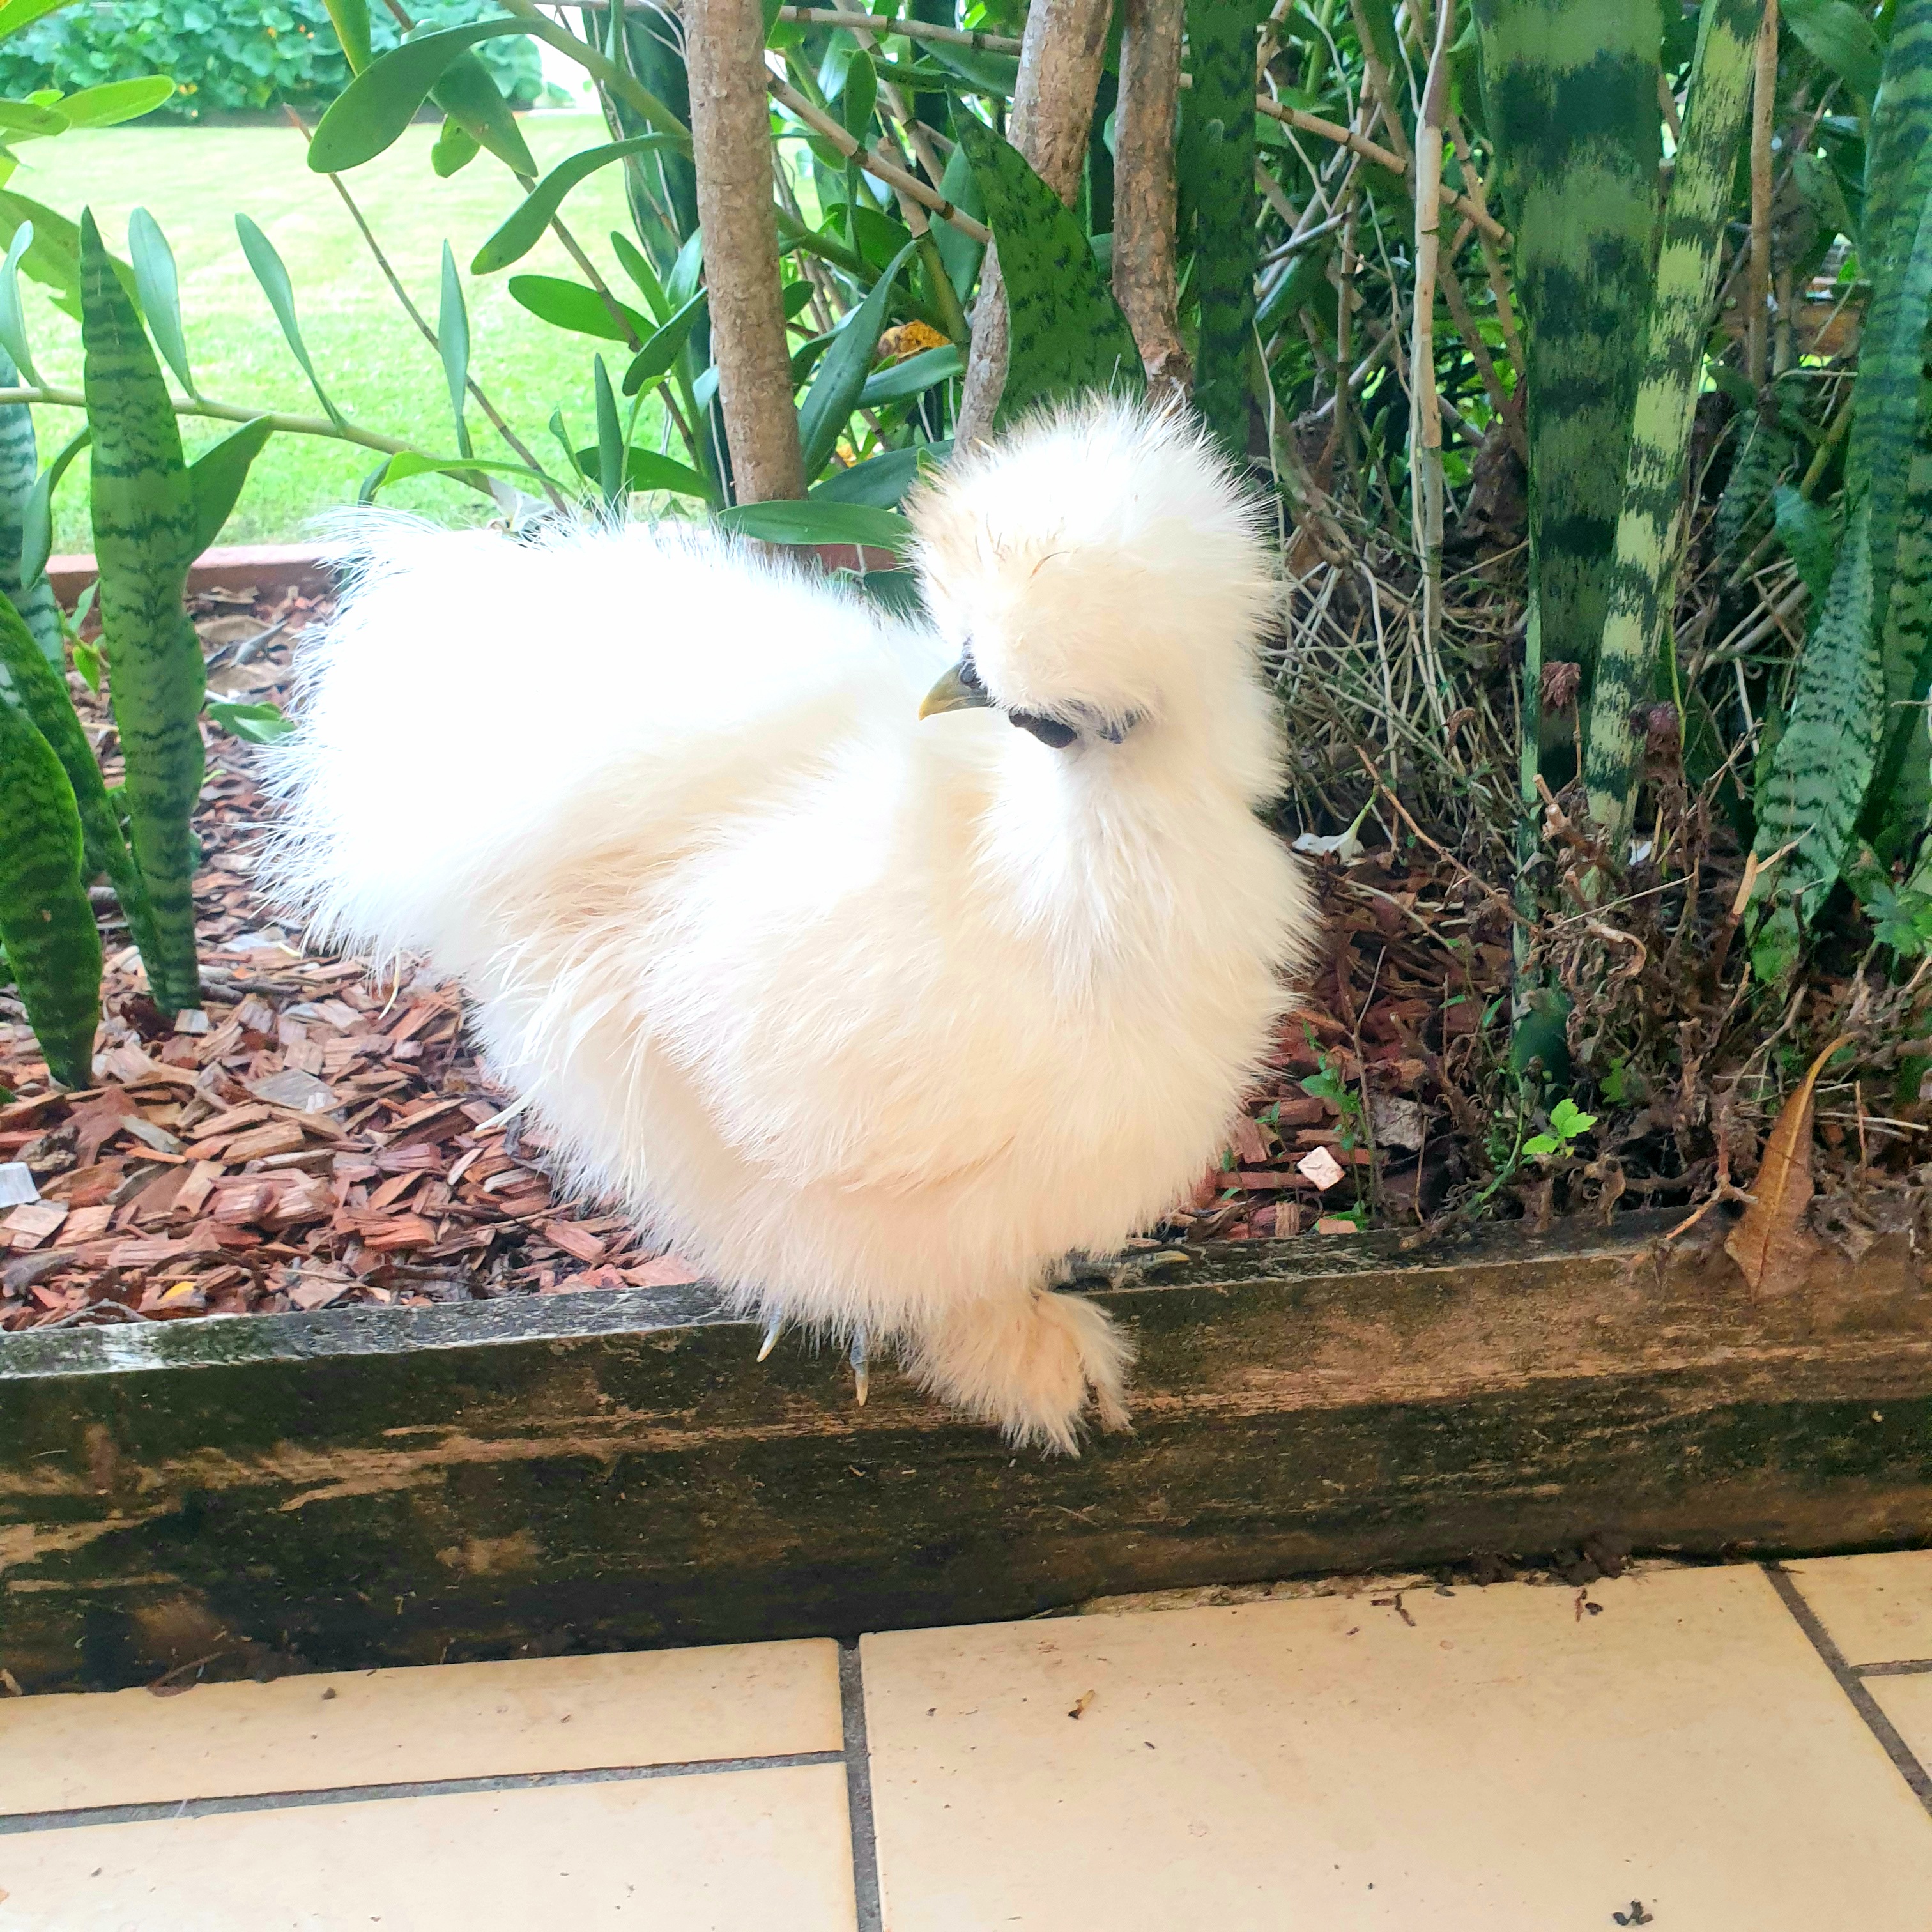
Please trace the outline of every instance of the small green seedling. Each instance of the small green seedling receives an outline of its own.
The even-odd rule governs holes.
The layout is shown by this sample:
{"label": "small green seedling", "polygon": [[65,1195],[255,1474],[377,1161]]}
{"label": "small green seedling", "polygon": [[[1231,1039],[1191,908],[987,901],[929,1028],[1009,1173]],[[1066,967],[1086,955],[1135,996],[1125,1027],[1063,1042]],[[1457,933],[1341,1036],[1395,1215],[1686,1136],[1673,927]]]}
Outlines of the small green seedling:
{"label": "small green seedling", "polygon": [[1532,1136],[1524,1144],[1523,1152],[1528,1157],[1540,1160],[1553,1156],[1568,1157],[1574,1153],[1574,1138],[1595,1125],[1598,1117],[1579,1109],[1573,1100],[1566,1098],[1558,1102],[1550,1114],[1550,1132]]}

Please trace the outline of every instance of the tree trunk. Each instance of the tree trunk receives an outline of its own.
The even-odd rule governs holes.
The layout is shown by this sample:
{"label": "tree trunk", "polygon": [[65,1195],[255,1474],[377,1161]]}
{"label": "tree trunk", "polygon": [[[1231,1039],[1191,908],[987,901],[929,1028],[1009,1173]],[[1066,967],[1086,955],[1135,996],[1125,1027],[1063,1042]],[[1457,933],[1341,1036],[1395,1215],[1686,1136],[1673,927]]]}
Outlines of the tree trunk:
{"label": "tree trunk", "polygon": [[[1110,0],[1034,0],[1027,18],[1008,138],[1064,203],[1071,207],[1078,193],[1110,16]],[[975,312],[973,339],[956,435],[962,443],[988,436],[1006,377],[1008,321],[995,245],[987,250]]]}
{"label": "tree trunk", "polygon": [[1185,399],[1191,386],[1192,370],[1178,328],[1175,243],[1177,196],[1173,148],[1185,0],[1125,0],[1115,154],[1113,288],[1140,350],[1151,400]]}
{"label": "tree trunk", "polygon": [[784,330],[772,185],[772,148],[764,59],[762,12],[758,0],[688,0],[685,14],[698,218],[704,238],[712,345],[737,500],[742,502],[802,496],[805,484]]}

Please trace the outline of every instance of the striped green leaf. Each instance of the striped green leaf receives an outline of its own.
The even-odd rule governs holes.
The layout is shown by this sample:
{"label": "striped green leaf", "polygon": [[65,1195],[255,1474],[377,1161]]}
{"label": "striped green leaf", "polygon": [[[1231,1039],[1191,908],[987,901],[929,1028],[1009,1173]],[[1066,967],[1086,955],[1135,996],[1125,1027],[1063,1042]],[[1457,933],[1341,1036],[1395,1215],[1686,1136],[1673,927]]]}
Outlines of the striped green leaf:
{"label": "striped green leaf", "polygon": [[[1890,860],[1924,827],[1932,812],[1932,740],[1928,740],[1927,704],[1932,692],[1932,454],[1922,434],[1912,455],[1880,648],[1888,724],[1863,826],[1886,860]],[[1928,398],[1922,393],[1921,422],[1927,420]]]}
{"label": "striped green leaf", "polygon": [[[37,481],[38,455],[31,408],[23,404],[0,406],[0,595],[11,601],[34,640],[38,651],[50,666],[62,662],[61,633],[53,593],[42,566],[36,568],[31,581],[22,580],[26,519]],[[0,352],[0,386],[11,386],[17,379],[10,363]]]}
{"label": "striped green leaf", "polygon": [[47,662],[10,601],[0,597],[0,702],[17,704],[52,749],[70,782],[82,832],[88,874],[106,874],[113,886],[135,942],[149,965],[158,957],[149,894],[124,839],[119,818],[106,792],[98,766],[58,669]]}
{"label": "striped green leaf", "polygon": [[148,962],[152,995],[166,1012],[200,1004],[192,891],[194,852],[190,822],[202,781],[204,758],[199,722],[206,680],[199,639],[183,606],[183,590],[197,530],[194,490],[183,456],[176,418],[156,358],[134,305],[115,276],[90,212],[81,224],[83,386],[93,442],[90,494],[101,614],[114,713],[127,767],[124,796],[134,854],[152,899],[158,956]]}
{"label": "striped green leaf", "polygon": [[53,1077],[72,1088],[90,1084],[94,1037],[99,1022],[102,950],[82,873],[82,839],[71,784],[54,752],[20,706],[0,700],[0,818],[7,829],[0,842],[0,942]]}
{"label": "striped green leaf", "polygon": [[1529,460],[1532,593],[1546,661],[1594,664],[1607,607],[1613,549],[1652,287],[1662,133],[1658,94],[1661,31],[1658,0],[1475,0],[1489,132],[1498,146],[1503,209],[1514,238],[1515,286],[1524,316]]}
{"label": "striped green leaf", "polygon": [[1256,11],[1251,0],[1190,0],[1186,10],[1192,88],[1187,99],[1179,161],[1181,200],[1193,210],[1194,290],[1200,309],[1194,379],[1194,404],[1224,446],[1237,454],[1246,452],[1258,249],[1258,191],[1255,178]]}
{"label": "striped green leaf", "polygon": [[[1932,98],[1922,86],[1928,38],[1932,38],[1932,0],[1910,0],[1900,9],[1875,116],[1873,140],[1901,178],[1867,218],[1874,290],[1862,334],[1853,416],[1845,455],[1846,526],[1827,605],[1802,656],[1790,722],[1776,748],[1759,808],[1758,848],[1761,856],[1795,839],[1798,848],[1768,890],[1808,913],[1840,876],[1870,796],[1875,814],[1886,803],[1874,774],[1899,770],[1914,722],[1904,706],[1917,682],[1919,612],[1907,612],[1903,626],[1890,624],[1890,598],[1909,512],[1922,520],[1928,506],[1910,490],[1922,412],[1922,356],[1932,290]],[[1917,576],[1923,532],[1915,528],[1909,554]]]}
{"label": "striped green leaf", "polygon": [[1009,422],[1030,408],[1097,388],[1137,397],[1145,388],[1138,349],[1078,220],[1012,147],[973,116],[962,115],[955,122],[961,145],[972,165],[998,248],[1009,318],[1009,368],[995,421]]}
{"label": "striped green leaf", "polygon": [[1750,90],[1753,58],[1763,0],[1706,0],[1700,20],[1682,142],[1676,155],[1642,350],[1644,375],[1637,392],[1605,618],[1589,711],[1584,773],[1591,813],[1619,847],[1634,811],[1642,742],[1631,715],[1640,699],[1648,697],[1674,580],[1690,439],[1736,159]]}

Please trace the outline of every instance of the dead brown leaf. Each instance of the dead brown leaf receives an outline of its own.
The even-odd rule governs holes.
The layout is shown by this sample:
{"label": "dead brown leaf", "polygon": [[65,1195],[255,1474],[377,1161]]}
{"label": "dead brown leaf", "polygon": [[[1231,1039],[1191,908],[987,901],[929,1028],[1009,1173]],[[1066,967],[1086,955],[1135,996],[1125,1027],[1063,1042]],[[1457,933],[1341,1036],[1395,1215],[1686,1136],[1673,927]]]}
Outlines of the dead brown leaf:
{"label": "dead brown leaf", "polygon": [[1818,1245],[1803,1224],[1814,1191],[1812,1170],[1814,1104],[1816,1083],[1828,1058],[1847,1042],[1848,1036],[1839,1036],[1814,1058],[1799,1087],[1788,1097],[1771,1132],[1754,1187],[1754,1198],[1725,1241],[1726,1251],[1738,1264],[1754,1294],[1788,1294],[1799,1286]]}

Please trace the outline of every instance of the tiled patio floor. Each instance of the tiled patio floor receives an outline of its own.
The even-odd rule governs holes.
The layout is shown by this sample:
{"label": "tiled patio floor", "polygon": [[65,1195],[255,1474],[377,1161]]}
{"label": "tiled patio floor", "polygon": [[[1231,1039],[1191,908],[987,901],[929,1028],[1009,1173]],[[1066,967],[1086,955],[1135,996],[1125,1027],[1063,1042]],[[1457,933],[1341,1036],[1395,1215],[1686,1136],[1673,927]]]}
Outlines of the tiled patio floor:
{"label": "tiled patio floor", "polygon": [[1383,1590],[866,1636],[855,1651],[827,1641],[286,1678],[277,1683],[0,1701],[0,1932],[1547,1932],[1645,1924],[1661,1932],[1929,1932],[1932,1904],[1932,1552],[1712,1569],[1658,1569],[1592,1586]]}

